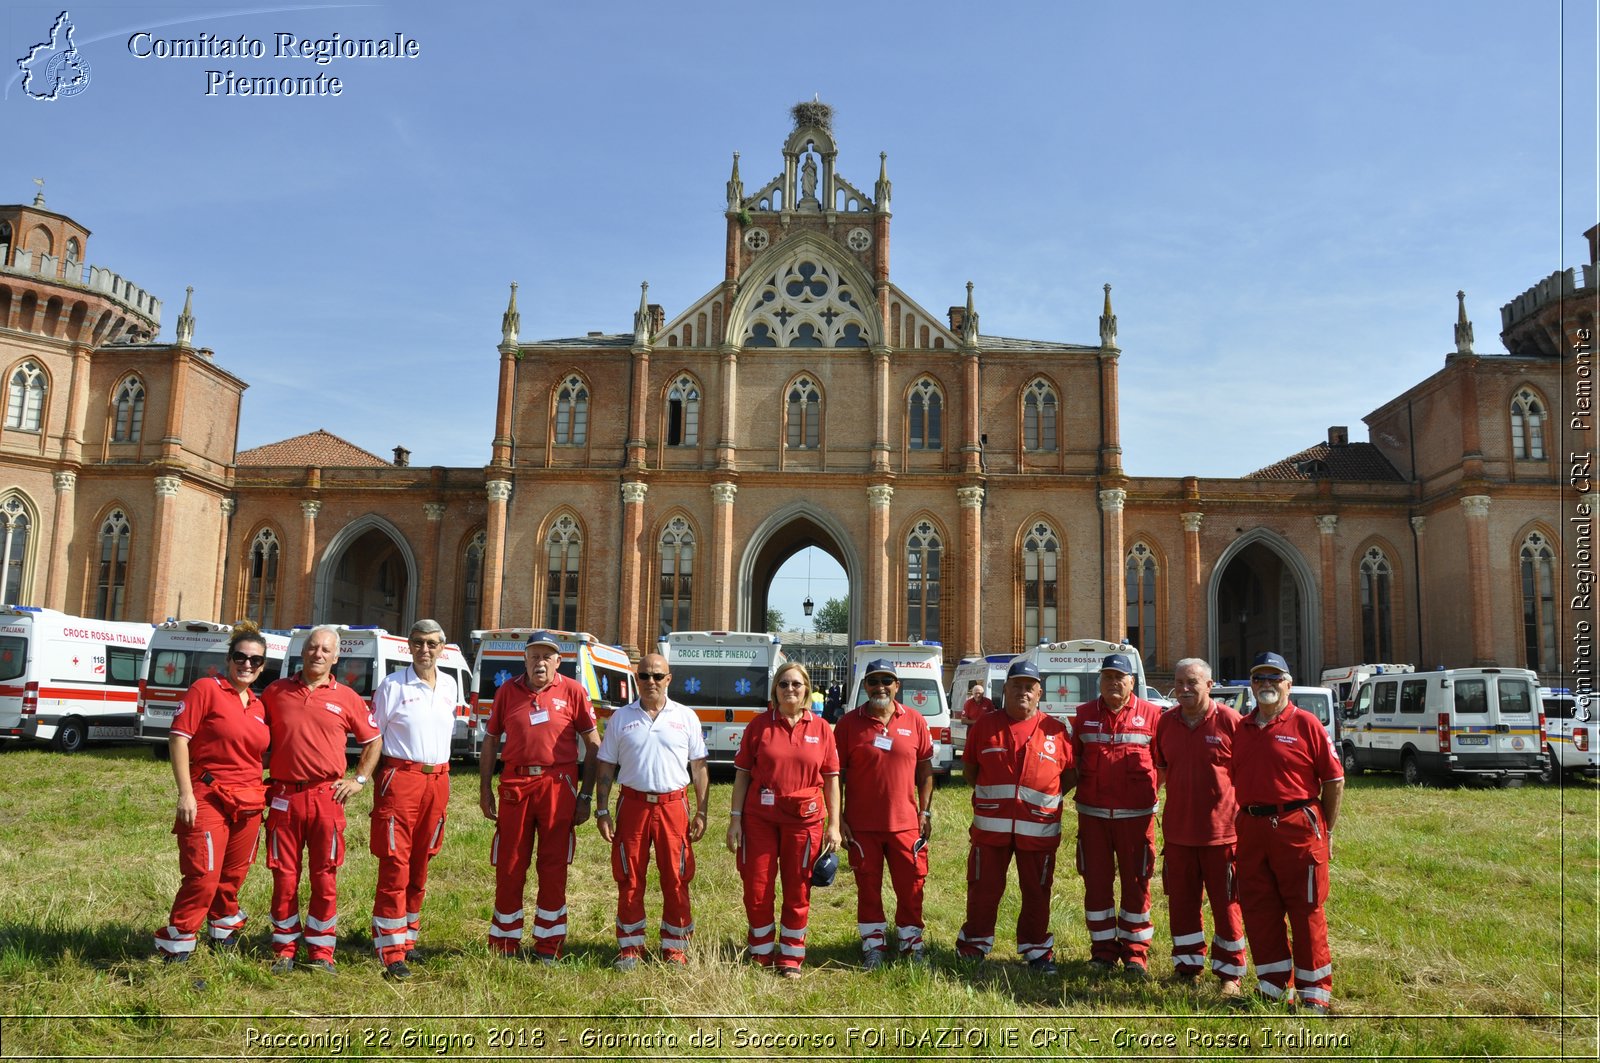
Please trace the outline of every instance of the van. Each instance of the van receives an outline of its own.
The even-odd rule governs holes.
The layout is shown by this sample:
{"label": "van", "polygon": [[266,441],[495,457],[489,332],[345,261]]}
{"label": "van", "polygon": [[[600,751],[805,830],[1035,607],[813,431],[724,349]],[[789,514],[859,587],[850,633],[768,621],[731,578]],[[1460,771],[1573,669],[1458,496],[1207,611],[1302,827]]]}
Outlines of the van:
{"label": "van", "polygon": [[[636,699],[636,671],[626,652],[619,647],[603,643],[590,633],[551,631],[558,641],[561,652],[560,674],[579,682],[588,692],[592,710],[601,729],[614,711]],[[474,671],[478,684],[471,697],[475,749],[481,744],[493,706],[494,697],[501,685],[526,673],[526,640],[535,628],[509,628],[472,632],[478,646]]]}
{"label": "van", "polygon": [[1071,727],[1077,706],[1099,697],[1099,678],[1102,660],[1109,654],[1121,653],[1130,657],[1135,669],[1135,691],[1144,691],[1147,684],[1142,658],[1138,650],[1127,642],[1116,643],[1095,639],[1079,639],[1040,645],[1018,656],[1033,661],[1040,673],[1043,686],[1039,708]]}
{"label": "van", "polygon": [[[204,621],[169,620],[156,627],[149,642],[145,674],[139,685],[137,708],[140,740],[151,745],[153,753],[160,759],[165,759],[171,724],[189,687],[204,677],[226,675],[228,646],[232,631],[231,625]],[[290,639],[282,633],[263,632],[266,662],[252,686],[258,695],[271,682],[280,678]]]}
{"label": "van", "polygon": [[[370,709],[375,688],[387,676],[413,664],[408,639],[377,627],[333,625],[340,639],[339,657],[334,667],[334,679],[359,693]],[[471,673],[464,655],[455,643],[447,643],[438,657],[436,667],[456,680],[458,694],[451,748],[452,758],[464,758],[476,754],[477,745],[471,722],[470,694],[473,688]],[[313,626],[297,626],[292,631],[283,668],[283,676],[294,676],[301,670],[303,648]]]}
{"label": "van", "polygon": [[1540,689],[1545,722],[1544,734],[1545,744],[1543,769],[1540,776],[1542,781],[1554,782],[1568,776],[1586,775],[1592,777],[1600,775],[1600,744],[1596,740],[1596,728],[1589,707],[1593,700],[1587,696],[1575,696],[1569,688],[1547,688]]}
{"label": "van", "polygon": [[1340,713],[1335,704],[1333,691],[1326,687],[1291,685],[1289,699],[1291,703],[1315,716],[1323,726],[1332,748],[1340,750]]}
{"label": "van", "polygon": [[1424,673],[1398,672],[1372,676],[1360,686],[1354,706],[1346,713],[1340,749],[1348,776],[1375,769],[1400,772],[1408,784],[1473,778],[1515,785],[1540,773],[1544,744],[1537,676],[1529,670],[1513,668],[1456,668]]}
{"label": "van", "polygon": [[152,625],[83,618],[39,607],[13,606],[0,608],[0,737],[46,742],[61,753],[79,752],[89,741],[136,739],[138,731],[137,699]]}
{"label": "van", "polygon": [[699,632],[671,632],[660,641],[659,652],[666,658],[672,677],[669,697],[694,710],[700,719],[709,763],[732,764],[746,725],[769,707],[771,684],[784,658],[779,637],[768,633],[703,631]]}
{"label": "van", "polygon": [[1003,706],[1004,689],[1008,667],[1015,655],[1009,654],[992,654],[988,655],[963,658],[957,665],[950,688],[949,701],[951,708],[951,742],[953,759],[959,759],[964,751],[969,722],[962,715],[970,686],[975,682],[983,682],[986,695],[998,709]]}
{"label": "van", "polygon": [[930,640],[899,642],[864,640],[856,642],[852,651],[851,688],[843,710],[848,712],[867,701],[862,688],[866,667],[874,660],[887,660],[895,666],[899,683],[898,701],[922,715],[930,730],[933,744],[933,770],[937,773],[949,773],[954,760],[951,733],[952,724],[950,706],[943,683],[942,643]]}
{"label": "van", "polygon": [[1247,685],[1230,684],[1214,685],[1210,692],[1210,698],[1214,701],[1226,704],[1242,716],[1254,710],[1256,702],[1253,693]]}
{"label": "van", "polygon": [[1354,704],[1361,685],[1374,676],[1379,675],[1415,672],[1414,666],[1409,664],[1360,664],[1356,665],[1324,669],[1318,684],[1332,691],[1342,713],[1347,713]]}

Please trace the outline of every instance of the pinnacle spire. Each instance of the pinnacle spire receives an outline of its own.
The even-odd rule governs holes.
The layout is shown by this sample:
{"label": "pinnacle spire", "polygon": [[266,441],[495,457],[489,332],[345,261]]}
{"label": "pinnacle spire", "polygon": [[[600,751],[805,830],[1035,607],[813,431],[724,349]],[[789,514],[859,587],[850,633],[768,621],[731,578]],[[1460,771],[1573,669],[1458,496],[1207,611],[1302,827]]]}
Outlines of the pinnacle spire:
{"label": "pinnacle spire", "polygon": [[977,346],[979,333],[979,320],[974,303],[974,283],[969,280],[966,284],[967,298],[962,323],[962,344],[971,347]]}
{"label": "pinnacle spire", "polygon": [[887,176],[886,165],[886,152],[880,152],[880,173],[877,180],[874,193],[875,205],[879,211],[888,211],[891,197],[892,185]]}
{"label": "pinnacle spire", "polygon": [[734,151],[731,177],[727,184],[727,208],[729,212],[738,212],[742,207],[744,193],[739,166],[740,153]]}
{"label": "pinnacle spire", "polygon": [[1458,289],[1458,319],[1454,330],[1457,355],[1470,356],[1474,354],[1472,347],[1473,341],[1473,327],[1467,316],[1464,301],[1464,291]]}
{"label": "pinnacle spire", "polygon": [[641,295],[639,305],[634,317],[634,346],[644,346],[649,344],[651,338],[650,331],[651,317],[647,301],[648,282],[641,282]]}
{"label": "pinnacle spire", "polygon": [[1117,349],[1117,320],[1112,308],[1111,295],[1111,286],[1108,282],[1104,287],[1104,300],[1103,311],[1099,321],[1101,345],[1103,349]]}
{"label": "pinnacle spire", "polygon": [[184,307],[177,320],[176,327],[176,338],[178,346],[186,348],[191,346],[195,327],[195,320],[192,313],[192,301],[193,287],[186,287],[186,295]]}
{"label": "pinnacle spire", "polygon": [[46,179],[36,177],[32,179],[38,189],[32,204],[36,208],[45,208],[44,185]]}
{"label": "pinnacle spire", "polygon": [[517,309],[517,282],[511,282],[509,303],[502,319],[502,345],[514,345],[518,343],[520,326],[520,315]]}

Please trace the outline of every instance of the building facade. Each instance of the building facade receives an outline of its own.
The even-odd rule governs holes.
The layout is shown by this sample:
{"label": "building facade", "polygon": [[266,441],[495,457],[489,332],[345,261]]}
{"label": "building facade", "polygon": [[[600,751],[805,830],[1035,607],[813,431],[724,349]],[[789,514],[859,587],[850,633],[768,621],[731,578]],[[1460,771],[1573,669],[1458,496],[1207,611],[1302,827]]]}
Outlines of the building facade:
{"label": "building facade", "polygon": [[[982,331],[970,284],[963,304],[935,314],[892,280],[891,185],[883,155],[870,190],[845,178],[825,105],[800,105],[773,179],[747,191],[736,154],[725,190],[725,257],[700,298],[669,316],[642,291],[631,332],[524,341],[515,285],[503,320],[496,425],[486,468],[411,467],[403,450],[390,462],[322,431],[234,455],[240,382],[192,347],[193,317],[185,313],[174,345],[155,344],[159,307],[131,286],[80,284],[65,241],[88,233],[38,208],[0,208],[11,235],[0,292],[10,404],[0,446],[10,470],[0,506],[17,503],[30,521],[7,573],[7,597],[106,616],[252,615],[270,626],[328,620],[402,628],[419,615],[436,615],[453,631],[516,623],[585,630],[641,653],[666,629],[746,629],[763,623],[771,577],[793,553],[813,545],[835,556],[850,577],[852,637],[942,640],[948,659],[1079,636],[1130,638],[1160,676],[1181,656],[1203,655],[1234,677],[1259,648],[1279,648],[1301,676],[1359,660],[1528,665],[1556,674],[1573,620],[1565,590],[1588,486],[1575,481],[1597,294],[1596,254],[1579,270],[1556,273],[1503,307],[1504,355],[1476,353],[1463,297],[1443,367],[1367,416],[1368,443],[1335,426],[1324,441],[1239,479],[1146,478],[1125,471],[1119,438],[1117,326],[1109,287],[1092,295],[1101,306],[1095,343],[1019,340]],[[128,440],[130,380],[143,391],[144,427]],[[194,423],[187,409],[223,410],[230,395],[236,418]]]}

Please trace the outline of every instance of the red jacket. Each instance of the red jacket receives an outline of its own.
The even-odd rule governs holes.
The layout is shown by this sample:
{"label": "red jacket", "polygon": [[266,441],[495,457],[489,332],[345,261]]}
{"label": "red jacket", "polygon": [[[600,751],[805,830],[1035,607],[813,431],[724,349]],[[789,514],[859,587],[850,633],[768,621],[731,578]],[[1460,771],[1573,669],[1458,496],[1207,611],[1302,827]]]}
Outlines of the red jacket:
{"label": "red jacket", "polygon": [[1112,714],[1100,698],[1077,706],[1071,742],[1079,770],[1077,809],[1081,814],[1105,818],[1128,818],[1155,813],[1157,805],[1157,774],[1152,755],[1152,742],[1162,712],[1161,708],[1136,696],[1131,696],[1120,712]]}
{"label": "red jacket", "polygon": [[971,838],[976,845],[1014,845],[1017,850],[1054,850],[1060,845],[1062,797],[1062,774],[1074,766],[1073,753],[1065,725],[1041,712],[1036,714],[1019,750],[1014,747],[1014,722],[1003,710],[984,715],[970,729],[964,755],[976,767]]}

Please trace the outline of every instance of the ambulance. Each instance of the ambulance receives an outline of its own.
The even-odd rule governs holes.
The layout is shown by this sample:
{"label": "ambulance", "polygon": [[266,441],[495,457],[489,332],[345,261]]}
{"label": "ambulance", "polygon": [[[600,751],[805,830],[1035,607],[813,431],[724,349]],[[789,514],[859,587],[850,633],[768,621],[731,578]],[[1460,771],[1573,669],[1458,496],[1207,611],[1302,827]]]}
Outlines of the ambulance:
{"label": "ambulance", "polygon": [[[604,723],[616,710],[636,699],[636,671],[626,652],[619,647],[603,643],[589,633],[553,631],[562,650],[558,673],[578,681],[588,692],[592,709],[603,731]],[[475,670],[477,686],[472,695],[475,742],[481,745],[498,687],[526,673],[525,647],[528,635],[534,631],[549,629],[512,628],[473,632],[473,637],[478,643]]]}
{"label": "ambulance", "polygon": [[1108,654],[1117,653],[1128,655],[1135,668],[1135,691],[1144,691],[1147,685],[1142,658],[1138,650],[1127,642],[1116,643],[1095,639],[1079,639],[1040,645],[1018,656],[1033,661],[1040,673],[1043,688],[1039,708],[1071,726],[1077,705],[1098,698],[1101,663]]}
{"label": "ambulance", "polygon": [[668,633],[660,642],[659,652],[666,658],[672,677],[669,697],[695,710],[700,720],[710,763],[731,764],[747,724],[768,708],[772,681],[784,658],[779,637],[768,633],[705,631]]}
{"label": "ambulance", "polygon": [[[374,688],[387,676],[410,665],[413,661],[407,638],[377,627],[333,625],[340,639],[339,657],[332,670],[335,680],[352,688],[371,707]],[[468,663],[457,645],[449,642],[443,649],[436,662],[437,669],[456,680],[458,695],[451,746],[452,758],[464,758],[475,754],[477,748],[471,716],[470,699],[473,685]],[[313,626],[297,626],[292,631],[283,668],[284,677],[294,676],[301,670],[303,648]]]}
{"label": "ambulance", "polygon": [[851,691],[842,711],[850,711],[867,701],[863,686],[866,667],[873,661],[883,659],[894,664],[899,682],[898,701],[922,715],[930,730],[933,744],[933,769],[937,774],[951,771],[954,760],[951,731],[950,702],[946,695],[943,680],[942,643],[930,640],[899,642],[865,640],[856,642],[852,650]]}
{"label": "ambulance", "polygon": [[1321,674],[1320,685],[1332,691],[1339,706],[1343,712],[1348,712],[1355,702],[1356,696],[1362,684],[1376,675],[1403,673],[1414,673],[1415,667],[1409,664],[1360,664],[1326,669]]}
{"label": "ambulance", "polygon": [[[140,740],[150,744],[157,759],[165,759],[171,724],[189,687],[200,679],[210,676],[226,676],[228,648],[232,630],[230,625],[206,621],[169,620],[155,628],[148,645],[146,674],[139,684],[138,711]],[[263,631],[267,660],[252,687],[259,694],[271,682],[280,678],[289,643],[288,635]]]}
{"label": "ambulance", "polygon": [[89,741],[135,739],[138,733],[137,699],[153,625],[82,618],[39,607],[11,606],[0,608],[0,737],[47,742],[63,754],[80,751]]}
{"label": "ambulance", "polygon": [[951,708],[951,743],[953,760],[962,757],[969,723],[962,715],[969,689],[974,682],[984,683],[986,695],[998,709],[1002,706],[1007,669],[1014,658],[1013,654],[991,654],[964,658],[957,665],[951,685],[948,701]]}
{"label": "ambulance", "polygon": [[1424,673],[1400,672],[1373,676],[1360,686],[1354,705],[1344,718],[1342,752],[1347,776],[1370,770],[1398,771],[1410,785],[1472,778],[1514,786],[1541,773],[1545,747],[1538,679],[1532,671],[1515,668],[1456,668]]}

